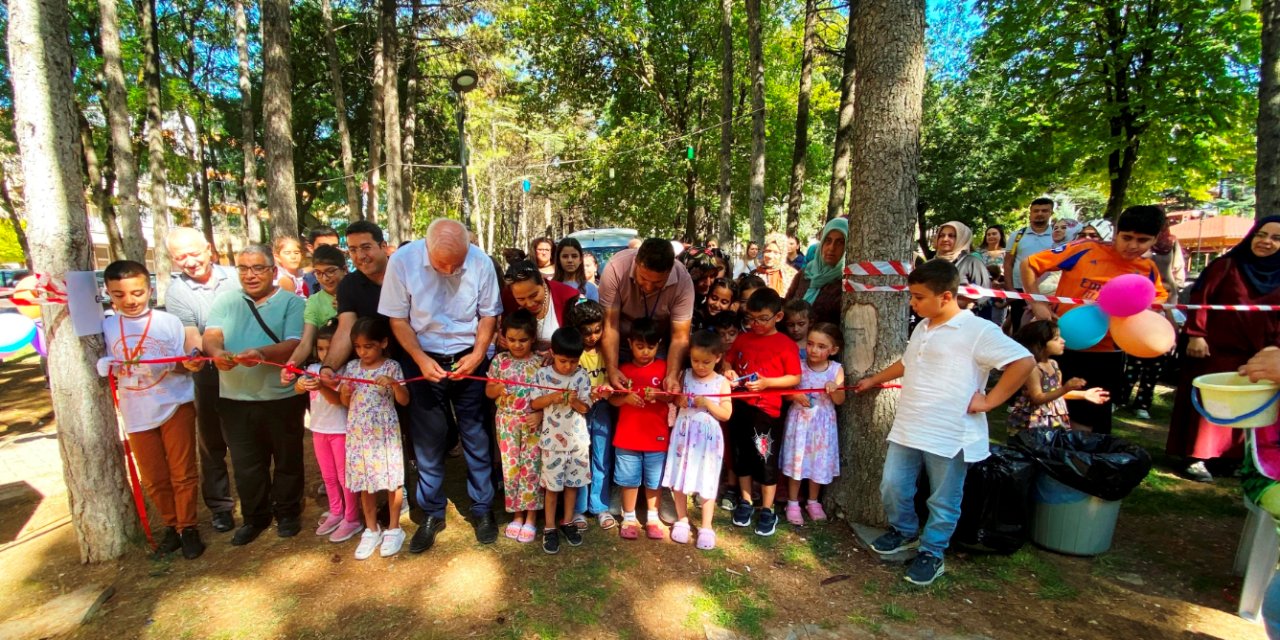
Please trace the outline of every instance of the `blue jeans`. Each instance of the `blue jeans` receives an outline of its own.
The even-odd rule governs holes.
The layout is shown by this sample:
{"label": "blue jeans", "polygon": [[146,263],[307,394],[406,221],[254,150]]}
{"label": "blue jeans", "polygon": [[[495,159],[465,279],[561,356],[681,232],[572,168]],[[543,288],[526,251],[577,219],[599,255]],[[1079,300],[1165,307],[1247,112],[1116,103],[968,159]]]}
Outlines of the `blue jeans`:
{"label": "blue jeans", "polygon": [[[437,384],[425,380],[408,384],[411,395],[409,410],[411,439],[418,470],[417,503],[428,515],[444,517],[447,500],[443,491],[445,460],[448,447],[449,411],[455,416],[467,468],[467,489],[472,502],[471,515],[480,515],[490,512],[494,494],[489,435],[485,425],[485,382],[469,380],[443,380]],[[486,359],[476,370],[487,371],[489,363]]]}
{"label": "blue jeans", "polygon": [[659,488],[665,464],[666,451],[650,452],[643,452],[619,448],[616,451],[616,461],[614,471],[614,478],[618,485],[625,488],[636,488],[643,485],[646,489],[655,490]]}
{"label": "blue jeans", "polygon": [[590,450],[591,482],[588,488],[578,492],[575,509],[575,513],[589,513],[598,514],[607,512],[609,508],[614,450],[612,445],[613,413],[611,405],[603,400],[592,404],[586,416],[590,437]]}
{"label": "blue jeans", "polygon": [[914,501],[919,473],[923,469],[928,476],[931,492],[928,500],[929,518],[920,537],[920,549],[941,559],[960,517],[964,482],[968,466],[964,461],[962,452],[950,459],[890,442],[883,472],[881,487],[882,499],[890,526],[905,536],[915,536],[920,531],[919,520],[915,511]]}

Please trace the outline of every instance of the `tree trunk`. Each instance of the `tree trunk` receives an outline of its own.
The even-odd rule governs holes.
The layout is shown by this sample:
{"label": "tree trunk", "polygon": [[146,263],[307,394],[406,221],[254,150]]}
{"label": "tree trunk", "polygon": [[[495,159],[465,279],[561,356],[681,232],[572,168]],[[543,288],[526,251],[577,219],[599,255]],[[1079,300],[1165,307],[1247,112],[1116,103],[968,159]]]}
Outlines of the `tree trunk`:
{"label": "tree trunk", "polygon": [[374,41],[372,83],[369,134],[369,169],[367,185],[366,218],[376,222],[379,205],[379,188],[382,172],[383,157],[382,145],[383,135],[384,85],[384,52],[381,21],[381,14],[379,13],[377,36]]}
{"label": "tree trunk", "polygon": [[11,197],[6,171],[3,162],[0,162],[0,200],[6,210],[7,217],[12,225],[24,258],[24,266],[29,271],[34,272],[30,245],[27,236],[26,232],[21,223],[21,217]]}
{"label": "tree trunk", "polygon": [[837,128],[834,144],[834,155],[826,219],[831,220],[845,212],[845,204],[850,158],[852,130],[854,115],[854,96],[856,81],[856,50],[853,23],[850,19],[847,26],[846,41],[840,87],[841,95]]}
{"label": "tree trunk", "polygon": [[398,38],[396,18],[396,0],[381,0],[381,31],[383,42],[383,101],[384,147],[387,160],[386,164],[387,188],[386,203],[389,235],[392,244],[397,245],[402,241],[410,238],[412,231],[411,219],[407,221],[403,204],[403,180],[401,125],[398,86]]}
{"label": "tree trunk", "polygon": [[[419,44],[416,36],[420,18],[421,0],[412,0],[412,10],[410,22],[407,31],[408,36],[405,50],[406,96],[403,116],[402,167],[402,179],[403,193],[401,205],[407,213],[407,219],[412,223],[414,207],[413,161],[416,143],[415,139],[416,127],[416,107],[418,100],[420,70],[418,64],[418,52]],[[479,227],[472,230],[479,233]]]}
{"label": "tree trunk", "polygon": [[749,203],[751,239],[763,246],[765,231],[764,206],[765,170],[765,83],[762,44],[760,8],[761,0],[746,0],[748,23],[751,87],[752,127],[752,146],[749,185]]}
{"label": "tree trunk", "polygon": [[720,113],[719,180],[718,184],[719,206],[717,230],[717,238],[720,246],[728,249],[733,244],[732,217],[732,188],[733,102],[733,84],[734,74],[732,18],[733,0],[721,0],[721,15],[720,28],[722,56],[720,96]]}
{"label": "tree trunk", "polygon": [[103,68],[106,117],[110,134],[111,153],[114,175],[116,215],[122,238],[121,252],[125,258],[137,261],[145,261],[146,245],[139,209],[137,166],[131,134],[132,129],[121,57],[117,0],[99,0],[100,38],[103,56]]}
{"label": "tree trunk", "polygon": [[[72,57],[67,28],[69,17],[66,3],[53,0],[10,0],[7,6],[9,66],[13,87],[14,129],[21,154],[27,211],[40,213],[29,217],[35,270],[61,280],[70,271],[93,269],[82,177],[76,155],[77,122],[72,81]],[[78,537],[81,562],[102,562],[125,555],[139,528],[123,466],[123,452],[115,423],[115,414],[104,379],[96,375],[96,360],[105,349],[101,335],[77,338],[64,306],[46,306],[44,318],[49,355],[49,381],[73,529]]]}
{"label": "tree trunk", "polygon": [[[786,234],[799,238],[798,230],[800,209],[803,203],[804,191],[805,168],[807,153],[812,69],[814,54],[814,34],[817,17],[816,0],[806,0],[805,9],[804,31],[802,45],[802,60],[798,96],[791,178],[786,217]],[[799,245],[803,252],[804,242]]]}
{"label": "tree trunk", "polygon": [[321,0],[321,6],[324,31],[324,42],[334,102],[341,153],[341,159],[347,202],[349,220],[354,221],[361,219],[360,201],[357,180],[355,173],[351,138],[348,126],[345,97],[341,76],[340,62],[336,42],[332,13],[331,0]]}
{"label": "tree trunk", "polygon": [[151,181],[151,207],[153,227],[153,270],[157,275],[157,299],[163,307],[168,285],[171,262],[165,242],[168,232],[167,172],[165,162],[166,151],[163,136],[163,121],[161,99],[161,73],[156,6],[157,0],[140,0],[143,6],[139,10],[144,38],[146,100],[147,104],[147,130],[149,153],[149,169]]}
{"label": "tree trunk", "polygon": [[1280,213],[1280,0],[1263,0],[1259,7],[1262,24],[1260,79],[1258,92],[1259,108],[1257,120],[1257,150],[1255,172],[1256,196],[1255,216],[1260,218]]}
{"label": "tree trunk", "polygon": [[238,55],[238,83],[241,96],[241,145],[244,158],[242,189],[244,204],[242,215],[243,238],[244,246],[248,246],[257,237],[258,215],[258,194],[257,190],[255,128],[252,105],[251,84],[249,69],[248,36],[247,19],[244,8],[244,0],[234,0],[236,38]]}
{"label": "tree trunk", "polygon": [[[202,230],[211,247],[217,248],[213,224],[208,175],[208,165],[205,160],[205,136],[203,126],[199,117],[193,117],[194,127],[194,142],[191,148],[194,154],[193,160],[197,168],[196,174],[197,178],[196,186]],[[201,109],[202,114],[205,109]]]}
{"label": "tree trunk", "polygon": [[1114,224],[1124,207],[1127,196],[1127,192],[1137,155],[1138,137],[1132,134],[1130,127],[1122,120],[1124,116],[1118,116],[1112,119],[1112,139],[1123,140],[1124,146],[1113,150],[1108,154],[1109,186],[1109,193],[1104,216]]}
{"label": "tree trunk", "polygon": [[76,113],[78,114],[80,147],[86,179],[89,185],[90,198],[98,214],[108,240],[108,255],[112,261],[124,258],[123,249],[123,241],[116,217],[116,213],[111,200],[110,192],[105,183],[100,164],[92,137],[92,128],[77,104]]}
{"label": "tree trunk", "polygon": [[[850,227],[847,260],[911,260],[912,227],[915,220],[925,57],[925,0],[858,0],[851,17],[856,36],[858,86],[852,144]],[[887,446],[886,439],[896,410],[897,390],[881,390],[851,397],[841,408],[842,431],[852,435],[842,441],[842,459],[849,462],[848,470],[832,486],[832,499],[849,520],[877,524],[884,523],[879,487]],[[856,380],[894,363],[902,354],[908,337],[904,295],[887,293],[846,294],[843,326],[846,343],[852,346],[842,353],[848,380]],[[870,284],[904,284],[901,277],[859,277],[855,280]]]}
{"label": "tree trunk", "polygon": [[290,0],[262,0],[261,5],[262,28],[264,139],[267,163],[267,199],[271,222],[272,238],[298,236],[299,231],[295,184],[291,119],[292,115],[292,75],[290,45]]}

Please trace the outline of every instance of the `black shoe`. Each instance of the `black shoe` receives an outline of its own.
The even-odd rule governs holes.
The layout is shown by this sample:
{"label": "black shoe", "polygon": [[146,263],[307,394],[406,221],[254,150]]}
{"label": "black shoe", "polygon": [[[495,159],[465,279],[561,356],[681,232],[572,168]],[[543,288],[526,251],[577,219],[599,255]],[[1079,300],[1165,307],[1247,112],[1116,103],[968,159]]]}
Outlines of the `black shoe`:
{"label": "black shoe", "polygon": [[762,508],[759,512],[755,529],[756,535],[763,536],[771,536],[775,533],[778,517],[772,509],[768,508]]}
{"label": "black shoe", "polygon": [[202,555],[206,548],[200,537],[196,527],[191,527],[181,531],[181,545],[183,557],[187,559],[195,559]]}
{"label": "black shoe", "polygon": [[751,525],[751,520],[754,513],[754,507],[751,503],[744,500],[740,500],[732,515],[732,524],[739,527],[746,527]]}
{"label": "black shoe", "polygon": [[428,550],[433,546],[437,533],[445,529],[446,523],[443,517],[428,515],[421,526],[417,530],[412,537],[409,546],[409,552],[415,554],[424,552]]}
{"label": "black shoe", "polygon": [[559,530],[564,536],[569,545],[574,546],[580,546],[584,540],[581,532],[573,522],[564,524],[560,525]]}
{"label": "black shoe", "polygon": [[560,546],[558,533],[556,529],[543,530],[543,549],[545,553],[552,555],[557,554]]}
{"label": "black shoe", "polygon": [[212,528],[217,532],[222,533],[230,531],[235,528],[235,521],[231,511],[215,512],[212,517]]}
{"label": "black shoe", "polygon": [[301,531],[300,517],[285,517],[277,519],[277,536],[281,538],[289,538],[297,535]]}
{"label": "black shoe", "polygon": [[497,541],[498,532],[494,516],[491,511],[474,516],[473,524],[475,531],[475,536],[477,541],[482,544],[492,544]]}
{"label": "black shoe", "polygon": [[246,523],[236,530],[231,540],[231,544],[235,546],[247,545],[257,539],[267,527],[259,527],[252,524]]}
{"label": "black shoe", "polygon": [[165,555],[176,551],[182,547],[182,541],[176,529],[172,527],[166,527],[164,532],[159,542],[155,552],[156,555]]}

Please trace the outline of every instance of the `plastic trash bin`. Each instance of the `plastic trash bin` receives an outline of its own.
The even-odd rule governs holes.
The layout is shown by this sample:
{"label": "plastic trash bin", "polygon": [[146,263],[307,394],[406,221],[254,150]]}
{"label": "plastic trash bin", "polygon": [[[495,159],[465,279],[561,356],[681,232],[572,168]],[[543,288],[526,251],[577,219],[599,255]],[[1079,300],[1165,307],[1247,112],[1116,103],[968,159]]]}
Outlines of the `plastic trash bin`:
{"label": "plastic trash bin", "polygon": [[1234,564],[1234,573],[1244,576],[1238,610],[1238,616],[1251,621],[1260,621],[1260,613],[1266,590],[1280,560],[1280,538],[1277,534],[1275,519],[1246,496],[1244,500],[1248,513]]}
{"label": "plastic trash bin", "polygon": [[1031,529],[1031,538],[1034,543],[1051,551],[1078,556],[1093,556],[1106,552],[1110,548],[1120,508],[1120,501],[1103,500],[1072,488],[1054,479],[1048,474],[1039,474],[1033,491],[1034,513]]}

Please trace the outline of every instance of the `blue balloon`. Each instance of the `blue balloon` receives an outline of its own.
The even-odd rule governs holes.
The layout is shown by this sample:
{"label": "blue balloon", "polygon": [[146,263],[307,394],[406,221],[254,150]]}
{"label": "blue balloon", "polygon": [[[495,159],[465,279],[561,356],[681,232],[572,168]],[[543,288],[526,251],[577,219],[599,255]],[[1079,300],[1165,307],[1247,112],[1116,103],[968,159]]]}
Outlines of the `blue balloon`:
{"label": "blue balloon", "polygon": [[1087,349],[1097,344],[1106,336],[1109,326],[1109,317],[1098,305],[1088,304],[1073,308],[1059,318],[1058,323],[1060,332],[1068,349],[1079,350]]}

